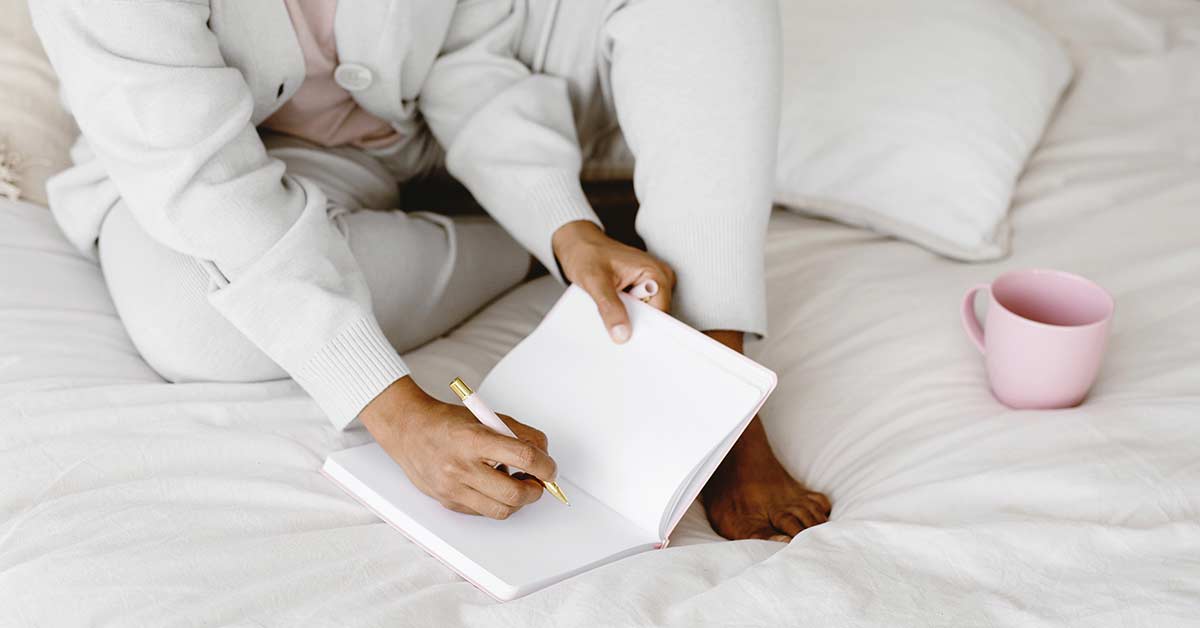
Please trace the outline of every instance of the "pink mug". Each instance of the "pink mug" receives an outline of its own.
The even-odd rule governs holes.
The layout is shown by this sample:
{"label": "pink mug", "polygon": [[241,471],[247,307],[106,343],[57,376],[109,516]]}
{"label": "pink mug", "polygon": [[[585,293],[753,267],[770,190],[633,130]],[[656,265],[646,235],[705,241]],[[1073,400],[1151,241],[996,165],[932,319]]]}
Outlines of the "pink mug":
{"label": "pink mug", "polygon": [[[1108,326],[1114,311],[1114,299],[1096,283],[1074,274],[1055,270],[1029,269],[1005,273],[991,283],[975,286],[966,293],[962,305],[962,321],[968,335],[984,356],[991,390],[997,399],[1008,406],[1020,409],[1046,409],[1072,407],[1082,402],[1098,373],[1106,343]],[[986,317],[986,333],[981,326],[974,312],[975,293],[986,289],[990,296]]]}

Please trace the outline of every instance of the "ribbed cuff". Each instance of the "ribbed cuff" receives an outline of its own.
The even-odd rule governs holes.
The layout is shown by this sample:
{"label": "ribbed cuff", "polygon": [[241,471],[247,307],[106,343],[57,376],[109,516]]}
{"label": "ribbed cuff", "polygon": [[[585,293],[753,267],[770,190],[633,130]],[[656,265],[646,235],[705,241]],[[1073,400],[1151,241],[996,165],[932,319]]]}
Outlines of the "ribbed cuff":
{"label": "ribbed cuff", "polygon": [[672,315],[700,331],[719,330],[743,331],[761,338],[767,335],[767,314],[764,264],[765,226],[748,215],[731,212],[729,216],[714,217],[710,215],[703,220],[649,221],[642,225],[642,234],[651,250],[675,270],[676,283],[672,298]]}
{"label": "ribbed cuff", "polygon": [[343,430],[354,420],[362,409],[392,383],[410,372],[406,364],[388,341],[373,316],[357,319],[347,324],[300,368],[292,373],[293,378],[309,393],[327,415],[337,429]]}
{"label": "ribbed cuff", "polygon": [[527,192],[527,200],[532,220],[530,232],[534,240],[523,242],[559,282],[565,282],[553,252],[552,241],[553,234],[561,227],[570,222],[582,220],[591,221],[603,230],[603,225],[585,196],[578,176],[562,172],[553,172],[539,185],[530,188]]}

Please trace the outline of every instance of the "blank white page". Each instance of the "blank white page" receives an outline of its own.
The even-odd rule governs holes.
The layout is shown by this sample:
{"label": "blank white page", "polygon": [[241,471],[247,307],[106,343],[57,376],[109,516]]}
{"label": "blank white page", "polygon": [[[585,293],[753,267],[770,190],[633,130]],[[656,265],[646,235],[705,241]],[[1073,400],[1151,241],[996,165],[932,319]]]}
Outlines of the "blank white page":
{"label": "blank white page", "polygon": [[572,506],[565,506],[548,494],[503,521],[453,512],[419,491],[380,446],[374,443],[330,454],[322,472],[418,544],[473,583],[500,599],[511,599],[606,562],[656,546],[657,537],[643,531],[563,477],[559,484],[570,497]]}
{"label": "blank white page", "polygon": [[536,329],[489,373],[479,388],[480,397],[497,411],[544,430],[561,474],[650,533],[658,535],[675,496],[718,445],[756,411],[775,384],[772,372],[633,298],[623,297],[632,320],[632,338],[620,346],[611,341],[589,295],[572,285]]}

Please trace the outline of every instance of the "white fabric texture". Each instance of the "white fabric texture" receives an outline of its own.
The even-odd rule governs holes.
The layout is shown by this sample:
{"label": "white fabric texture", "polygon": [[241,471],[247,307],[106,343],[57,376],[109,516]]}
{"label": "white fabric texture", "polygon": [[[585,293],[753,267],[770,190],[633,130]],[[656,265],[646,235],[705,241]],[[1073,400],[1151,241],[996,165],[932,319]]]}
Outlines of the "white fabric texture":
{"label": "white fabric texture", "polygon": [[1002,0],[907,0],[899,3],[892,0],[783,0],[785,86],[774,199],[782,205],[904,239],[951,258],[972,261],[999,259],[1009,252],[1010,226],[1007,217],[1017,179],[1071,77],[1070,59],[1052,34]]}
{"label": "white fabric texture", "polygon": [[[1037,13],[1071,45],[1081,73],[1017,189],[1012,259],[966,267],[877,235],[789,213],[776,213],[767,243],[771,339],[749,349],[782,380],[763,414],[774,447],[790,470],[835,500],[832,520],[785,545],[763,541],[718,542],[694,505],[668,548],[609,565],[512,603],[497,605],[332,486],[316,471],[329,452],[368,441],[362,429],[338,433],[294,382],[163,384],[137,356],[107,296],[98,267],[64,241],[44,208],[0,204],[0,528],[0,626],[485,626],[707,625],[774,626],[1176,626],[1194,623],[1200,603],[1200,474],[1195,445],[1200,439],[1200,246],[1200,164],[1194,147],[1200,144],[1200,7],[1189,0],[1092,0],[1070,4],[1048,0]],[[1009,412],[987,394],[981,358],[960,330],[956,309],[963,290],[1010,268],[1053,266],[1094,278],[1116,296],[1117,310],[1107,359],[1093,394],[1081,408],[1047,412]],[[453,375],[475,381],[536,323],[561,290],[545,278],[518,289],[448,336],[406,356],[422,384],[443,395]]]}

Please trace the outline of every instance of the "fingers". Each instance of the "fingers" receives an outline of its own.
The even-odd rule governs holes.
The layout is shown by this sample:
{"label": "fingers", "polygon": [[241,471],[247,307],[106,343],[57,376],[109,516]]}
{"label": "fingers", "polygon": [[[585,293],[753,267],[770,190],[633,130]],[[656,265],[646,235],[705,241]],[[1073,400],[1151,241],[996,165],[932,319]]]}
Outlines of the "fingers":
{"label": "fingers", "polygon": [[480,464],[463,480],[466,485],[478,492],[502,504],[518,509],[523,506],[533,503],[539,499],[543,491],[542,486],[532,479],[524,480],[518,479],[486,465]]}
{"label": "fingers", "polygon": [[632,330],[628,315],[623,304],[617,296],[617,291],[607,277],[598,275],[593,275],[581,280],[580,285],[594,300],[604,325],[613,341],[619,344],[624,344],[631,336]]}
{"label": "fingers", "polygon": [[500,520],[506,519],[516,512],[519,508],[498,501],[468,486],[462,486],[453,497],[454,504],[448,507],[460,511],[469,510],[485,517]]}
{"label": "fingers", "polygon": [[480,513],[466,507],[450,501],[441,501],[442,506],[455,512],[475,516],[480,516]]}
{"label": "fingers", "polygon": [[474,456],[479,460],[490,460],[517,468],[545,481],[554,481],[558,475],[555,462],[544,450],[529,442],[512,438],[494,432],[481,425],[479,430],[475,431]]}
{"label": "fingers", "polygon": [[548,440],[545,434],[539,430],[530,426],[524,424],[509,416],[503,415],[498,415],[501,419],[516,435],[519,439],[533,444],[544,451],[548,451]]}

